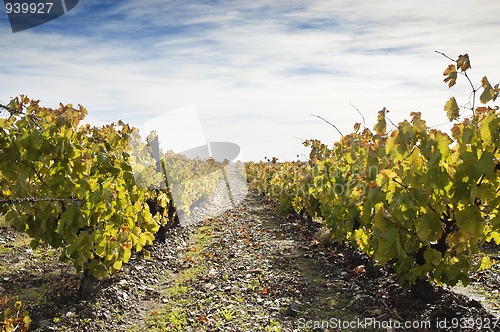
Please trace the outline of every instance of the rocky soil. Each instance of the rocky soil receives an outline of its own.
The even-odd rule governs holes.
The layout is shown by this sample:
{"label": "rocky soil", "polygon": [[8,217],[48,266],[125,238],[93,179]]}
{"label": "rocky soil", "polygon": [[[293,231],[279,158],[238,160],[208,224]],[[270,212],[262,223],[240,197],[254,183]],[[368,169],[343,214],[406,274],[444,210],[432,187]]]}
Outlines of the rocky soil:
{"label": "rocky soil", "polygon": [[[169,229],[166,243],[151,245],[151,259],[147,260],[136,254],[121,272],[108,279],[98,282],[93,292],[84,300],[77,299],[80,277],[68,263],[58,263],[58,251],[45,247],[32,250],[26,237],[6,227],[0,228],[0,297],[7,296],[12,301],[21,300],[30,313],[32,331],[332,331],[364,329],[382,331],[425,330],[476,331],[479,323],[490,326],[488,330],[500,330],[498,319],[498,264],[488,271],[472,274],[473,287],[441,288],[437,290],[437,300],[427,304],[408,290],[401,289],[392,275],[384,269],[369,269],[365,258],[351,248],[335,246],[319,223],[309,223],[298,218],[284,218],[273,213],[273,204],[251,192],[240,205],[214,218],[205,219],[193,225]],[[432,326],[419,329],[403,328],[394,322],[431,322]],[[497,248],[489,248],[493,257],[499,256]]]}

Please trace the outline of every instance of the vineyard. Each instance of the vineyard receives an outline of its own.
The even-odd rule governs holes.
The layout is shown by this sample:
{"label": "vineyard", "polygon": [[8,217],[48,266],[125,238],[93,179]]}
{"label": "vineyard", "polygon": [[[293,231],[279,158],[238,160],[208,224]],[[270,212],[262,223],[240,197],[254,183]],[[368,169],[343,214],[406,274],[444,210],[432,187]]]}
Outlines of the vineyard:
{"label": "vineyard", "polygon": [[[500,122],[497,106],[472,107],[472,116],[460,119],[459,108],[455,98],[451,98],[444,107],[450,121],[454,122],[450,135],[429,127],[418,112],[411,113],[411,121],[403,121],[388,131],[387,109],[380,110],[374,130],[362,129],[360,123],[355,124],[353,133],[344,136],[331,148],[315,140],[306,141],[304,145],[312,147],[308,164],[288,162],[281,164],[250,163],[249,168],[250,180],[259,191],[268,194],[279,202],[281,212],[305,214],[310,218],[320,217],[330,229],[334,239],[354,245],[380,265],[390,264],[402,286],[413,286],[418,282],[430,280],[439,284],[454,285],[460,282],[468,285],[473,255],[478,253],[481,246],[490,241],[500,245]],[[463,75],[470,67],[468,55],[462,55],[443,72],[451,88],[457,79],[457,67]],[[498,84],[493,88],[485,76],[482,81],[481,103],[485,105],[496,100],[500,91]],[[484,269],[490,265],[489,257],[484,257],[479,267]],[[474,99],[477,89],[473,88]]]}
{"label": "vineyard", "polygon": [[[352,133],[343,136],[331,146],[314,139],[303,142],[310,150],[309,160],[280,162],[276,159],[245,163],[194,158],[160,150],[155,132],[145,135],[122,121],[101,127],[81,124],[88,112],[83,106],[61,105],[57,110],[40,106],[40,102],[20,95],[1,107],[6,115],[0,118],[0,214],[4,219],[0,234],[0,260],[13,266],[1,266],[0,304],[3,309],[2,331],[44,330],[55,325],[71,330],[117,329],[122,330],[186,330],[189,326],[203,330],[239,330],[294,331],[300,319],[325,319],[335,316],[343,319],[376,318],[380,320],[431,320],[469,316],[477,322],[462,330],[476,330],[478,321],[490,328],[499,321],[477,301],[454,295],[448,290],[488,277],[490,290],[498,287],[498,247],[500,243],[500,108],[494,104],[500,92],[499,84],[492,86],[485,76],[477,89],[469,77],[470,59],[465,53],[444,70],[444,82],[453,88],[460,75],[472,88],[470,101],[461,109],[453,96],[443,106],[452,127],[450,134],[429,127],[419,112],[410,113],[410,119],[394,125],[385,108],[378,113],[377,121],[372,130],[357,122]],[[50,279],[57,291],[41,293],[36,299],[19,297],[23,276],[13,253],[21,255],[48,255],[46,265],[61,272]],[[250,192],[245,200],[236,205],[233,179],[247,179]],[[21,266],[31,281],[26,284],[32,288],[38,270],[47,273],[51,270],[30,261]],[[451,305],[462,306],[451,312],[444,310]],[[22,245],[9,244],[7,239],[17,239]],[[127,304],[137,312],[126,311]],[[111,292],[113,301],[104,295]]]}

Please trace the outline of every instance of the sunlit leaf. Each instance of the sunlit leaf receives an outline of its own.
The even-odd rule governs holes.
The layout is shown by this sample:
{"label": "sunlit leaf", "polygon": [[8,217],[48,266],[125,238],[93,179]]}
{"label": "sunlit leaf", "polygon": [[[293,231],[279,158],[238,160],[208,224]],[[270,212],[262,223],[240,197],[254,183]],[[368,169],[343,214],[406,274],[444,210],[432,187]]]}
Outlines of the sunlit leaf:
{"label": "sunlit leaf", "polygon": [[488,80],[486,76],[485,75],[482,79],[482,86],[484,90],[480,96],[480,101],[484,104],[485,104],[492,100],[495,96],[495,92]]}
{"label": "sunlit leaf", "polygon": [[455,120],[459,118],[459,110],[460,110],[455,98],[453,97],[451,97],[446,103],[444,107],[444,109],[446,112],[448,119],[451,121]]}
{"label": "sunlit leaf", "polygon": [[490,268],[492,264],[492,261],[489,256],[484,256],[481,260],[480,266],[479,269],[481,270],[485,270]]}

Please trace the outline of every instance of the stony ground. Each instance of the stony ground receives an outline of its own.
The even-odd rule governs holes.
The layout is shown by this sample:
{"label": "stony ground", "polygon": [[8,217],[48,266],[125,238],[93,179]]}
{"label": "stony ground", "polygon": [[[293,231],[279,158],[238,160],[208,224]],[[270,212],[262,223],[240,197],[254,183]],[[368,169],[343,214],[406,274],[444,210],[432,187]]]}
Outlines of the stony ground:
{"label": "stony ground", "polygon": [[[431,321],[434,327],[425,330],[475,331],[477,326],[472,326],[467,319],[475,319],[475,323],[490,324],[490,330],[500,330],[500,321],[497,328],[492,328],[498,316],[498,268],[472,275],[474,288],[438,289],[438,300],[428,304],[418,299],[410,292],[399,287],[391,274],[383,269],[377,269],[375,275],[366,270],[366,259],[350,248],[339,248],[331,242],[319,223],[310,224],[297,218],[284,218],[274,214],[272,204],[251,192],[243,203],[215,218],[204,220],[194,225],[170,229],[166,243],[156,244],[150,248],[152,260],[147,260],[136,254],[122,272],[97,284],[93,293],[86,300],[78,300],[79,277],[69,264],[59,263],[57,252],[49,248],[29,249],[29,239],[5,227],[0,228],[0,295],[6,295],[12,300],[22,300],[32,319],[31,330],[36,331],[315,331],[356,330],[352,327],[362,327],[370,331],[369,322],[378,321],[372,330],[389,331],[400,331],[405,329],[390,329],[390,322]],[[434,325],[448,319],[448,329]],[[497,248],[490,248],[492,256],[498,255]]]}

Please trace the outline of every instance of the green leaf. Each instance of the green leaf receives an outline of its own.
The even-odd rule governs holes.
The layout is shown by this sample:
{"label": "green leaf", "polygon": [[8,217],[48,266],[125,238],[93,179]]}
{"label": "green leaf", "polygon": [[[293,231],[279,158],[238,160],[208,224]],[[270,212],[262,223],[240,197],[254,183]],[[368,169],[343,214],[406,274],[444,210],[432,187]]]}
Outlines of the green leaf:
{"label": "green leaf", "polygon": [[20,232],[24,232],[26,230],[27,226],[25,222],[21,217],[18,211],[14,209],[10,209],[5,216],[5,220],[15,229]]}
{"label": "green leaf", "polygon": [[495,230],[498,229],[500,229],[500,215],[496,215],[496,216],[490,219],[490,223]]}
{"label": "green leaf", "polygon": [[444,109],[446,112],[448,119],[451,121],[458,119],[459,115],[459,108],[455,98],[453,97],[451,97],[446,103],[444,107]]}
{"label": "green leaf", "polygon": [[484,174],[487,179],[495,179],[494,175],[496,163],[494,162],[495,158],[495,157],[492,153],[488,151],[484,151],[481,156],[479,160],[477,161],[476,168],[479,173]]}
{"label": "green leaf", "polygon": [[[67,231],[71,232],[71,228],[77,228],[78,226],[77,222],[78,222],[77,218],[78,210],[76,204],[70,204],[62,214],[58,221],[58,225],[56,230],[55,231],[59,234],[63,234]],[[75,236],[75,240],[76,238],[76,234],[72,235]]]}
{"label": "green leaf", "polygon": [[438,145],[438,149],[441,154],[443,158],[447,158],[449,155],[450,149],[449,145],[453,142],[450,137],[446,134],[442,133],[438,133],[440,134],[437,134],[435,140],[437,141]]}
{"label": "green leaf", "polygon": [[92,273],[93,276],[99,279],[107,277],[109,273],[107,268],[104,263],[98,260],[92,260],[90,264],[89,263],[89,268]]}
{"label": "green leaf", "polygon": [[379,264],[384,264],[391,259],[397,256],[398,252],[399,238],[399,234],[396,228],[389,228],[382,232],[379,239],[378,243],[378,247],[375,254],[377,260],[381,263]]}
{"label": "green leaf", "polygon": [[97,162],[106,165],[110,165],[111,160],[110,159],[109,155],[107,153],[99,152],[97,155]]}
{"label": "green leaf", "polygon": [[433,241],[436,241],[440,239],[443,231],[442,224],[438,216],[432,212],[421,215],[416,224],[416,229],[417,235],[423,244],[428,244]]}
{"label": "green leaf", "polygon": [[374,130],[378,133],[385,133],[386,131],[386,119],[385,114],[388,112],[385,107],[380,111],[378,113],[377,119],[377,123],[374,127]]}
{"label": "green leaf", "polygon": [[480,124],[480,130],[481,138],[484,142],[485,145],[490,145],[498,140],[500,135],[500,123],[499,118],[494,114],[496,113],[491,112],[486,115],[482,120]]}
{"label": "green leaf", "polygon": [[482,233],[484,226],[484,220],[479,209],[476,205],[468,205],[462,210],[456,213],[456,220],[458,227],[459,225],[460,230],[471,235],[475,237],[480,237]]}
{"label": "green leaf", "polygon": [[426,262],[431,264],[435,266],[437,266],[441,263],[442,259],[442,256],[440,252],[432,248],[428,247],[425,251],[424,253],[424,257]]}
{"label": "green leaf", "polygon": [[106,254],[107,242],[105,238],[106,237],[98,236],[100,237],[96,238],[95,247],[95,254],[100,257],[102,258],[105,257]]}

